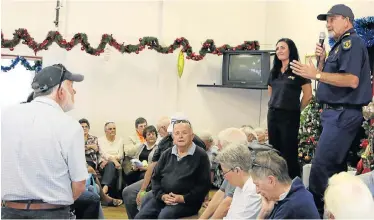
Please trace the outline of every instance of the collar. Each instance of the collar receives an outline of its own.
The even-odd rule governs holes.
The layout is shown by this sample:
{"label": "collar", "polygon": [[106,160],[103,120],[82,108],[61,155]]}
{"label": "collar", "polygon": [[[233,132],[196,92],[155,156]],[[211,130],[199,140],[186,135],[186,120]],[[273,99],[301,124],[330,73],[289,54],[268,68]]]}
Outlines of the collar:
{"label": "collar", "polygon": [[61,107],[57,102],[50,98],[46,97],[37,97],[31,102],[37,102],[51,106],[54,108],[63,112],[63,109]]}
{"label": "collar", "polygon": [[[196,147],[195,143],[192,143],[192,146],[188,149],[187,154],[188,155],[193,155],[196,149]],[[177,157],[177,158],[181,159],[179,155],[178,154],[177,147],[175,144],[172,148],[172,154],[176,155]]]}
{"label": "collar", "polygon": [[253,184],[253,181],[251,177],[249,177],[243,186],[242,190],[244,191]]}
{"label": "collar", "polygon": [[158,143],[155,143],[151,146],[148,145],[146,141],[144,144],[144,145],[147,150],[150,150],[154,148],[157,144]]}
{"label": "collar", "polygon": [[354,29],[355,28],[352,28],[348,30],[339,38],[338,42],[342,40],[344,38],[351,35],[352,34],[356,33]]}

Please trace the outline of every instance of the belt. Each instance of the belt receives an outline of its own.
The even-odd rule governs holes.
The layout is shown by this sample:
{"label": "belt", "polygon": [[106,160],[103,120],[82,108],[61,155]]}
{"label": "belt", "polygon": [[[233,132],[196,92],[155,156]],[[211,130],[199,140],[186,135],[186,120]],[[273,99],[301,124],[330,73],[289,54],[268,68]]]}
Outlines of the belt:
{"label": "belt", "polygon": [[322,108],[325,109],[341,110],[348,109],[354,109],[361,110],[362,108],[362,106],[360,105],[341,104],[328,104],[324,103],[323,105],[322,103]]}
{"label": "belt", "polygon": [[36,203],[32,203],[36,201],[34,200],[31,200],[27,201],[4,201],[4,206],[10,208],[24,210],[40,210],[57,209],[66,207],[68,206],[62,205],[57,205],[45,203],[38,201]]}

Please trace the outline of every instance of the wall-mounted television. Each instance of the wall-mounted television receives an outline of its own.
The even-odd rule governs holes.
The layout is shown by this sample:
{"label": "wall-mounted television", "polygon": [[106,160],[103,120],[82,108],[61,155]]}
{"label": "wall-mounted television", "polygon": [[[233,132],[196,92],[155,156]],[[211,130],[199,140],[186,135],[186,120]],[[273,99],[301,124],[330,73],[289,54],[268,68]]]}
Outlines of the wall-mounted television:
{"label": "wall-mounted television", "polygon": [[267,89],[267,83],[272,65],[275,53],[275,51],[271,50],[265,50],[261,51],[259,50],[257,51],[231,51],[223,53],[222,76],[222,83],[224,86],[237,87],[245,87],[254,88]]}

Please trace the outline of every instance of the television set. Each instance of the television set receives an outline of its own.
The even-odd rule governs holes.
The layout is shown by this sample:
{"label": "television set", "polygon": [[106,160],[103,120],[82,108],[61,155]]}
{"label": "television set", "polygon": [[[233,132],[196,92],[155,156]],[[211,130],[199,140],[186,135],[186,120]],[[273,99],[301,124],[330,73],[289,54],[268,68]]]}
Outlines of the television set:
{"label": "television set", "polygon": [[265,50],[261,51],[259,50],[257,51],[231,51],[223,53],[222,74],[222,83],[224,86],[235,87],[253,88],[262,89],[267,89],[267,83],[272,65],[275,53],[275,51],[271,50]]}

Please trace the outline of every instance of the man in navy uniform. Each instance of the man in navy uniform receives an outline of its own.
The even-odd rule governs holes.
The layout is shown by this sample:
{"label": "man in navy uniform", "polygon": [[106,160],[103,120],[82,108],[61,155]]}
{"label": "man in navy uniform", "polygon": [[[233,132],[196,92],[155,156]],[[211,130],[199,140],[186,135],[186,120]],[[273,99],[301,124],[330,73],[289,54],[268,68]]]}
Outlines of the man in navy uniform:
{"label": "man in navy uniform", "polygon": [[347,164],[346,160],[349,149],[360,127],[363,120],[362,107],[368,104],[371,100],[372,96],[369,59],[367,49],[362,39],[358,36],[353,28],[354,15],[351,9],[345,5],[341,4],[332,7],[327,14],[322,14],[317,16],[318,20],[328,21],[326,25],[330,37],[334,38],[336,42],[325,61],[326,55],[323,45],[317,44],[316,51],[316,55],[319,59],[319,65],[317,70],[309,59],[309,64],[302,64],[296,60],[291,63],[291,67],[294,73],[306,78],[317,80],[319,83],[316,96],[323,109],[321,116],[321,122],[323,128],[312,164],[309,182],[310,184],[309,189],[313,195],[321,216],[323,215],[323,195],[326,188],[329,177],[336,173],[347,170]]}

